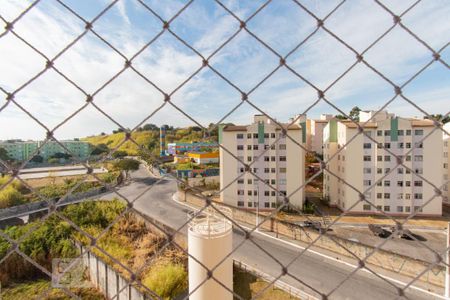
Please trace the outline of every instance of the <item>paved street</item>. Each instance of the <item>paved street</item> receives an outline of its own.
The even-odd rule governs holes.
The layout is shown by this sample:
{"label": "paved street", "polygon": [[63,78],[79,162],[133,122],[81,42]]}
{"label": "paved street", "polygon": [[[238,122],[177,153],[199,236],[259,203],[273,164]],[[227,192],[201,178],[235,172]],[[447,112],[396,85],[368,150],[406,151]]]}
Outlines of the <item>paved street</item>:
{"label": "paved street", "polygon": [[[296,277],[308,285],[326,294],[340,284],[352,272],[352,268],[312,253],[305,253],[289,267],[289,273]],[[154,186],[135,202],[135,208],[145,214],[173,228],[179,228],[187,219],[187,208],[172,200],[172,196],[176,189],[176,181],[165,179]],[[333,299],[398,299],[398,294],[395,287],[376,277],[366,272],[359,271],[354,274],[329,297]],[[257,246],[248,240],[234,253],[233,257],[259,269],[264,272],[273,276],[278,276],[281,272],[280,266]],[[282,263],[289,262],[301,250],[258,234],[253,236],[253,241],[275,257]],[[158,180],[150,176],[142,166],[140,170],[132,174],[132,182],[120,189],[120,193],[132,201]],[[419,291],[409,289],[405,295],[410,299],[435,299],[437,298]],[[282,280],[313,295],[321,297],[290,276],[284,276]],[[235,247],[242,241],[242,235],[235,231],[233,239]],[[181,231],[186,233],[186,226]],[[115,195],[110,195],[105,198],[111,198]]]}

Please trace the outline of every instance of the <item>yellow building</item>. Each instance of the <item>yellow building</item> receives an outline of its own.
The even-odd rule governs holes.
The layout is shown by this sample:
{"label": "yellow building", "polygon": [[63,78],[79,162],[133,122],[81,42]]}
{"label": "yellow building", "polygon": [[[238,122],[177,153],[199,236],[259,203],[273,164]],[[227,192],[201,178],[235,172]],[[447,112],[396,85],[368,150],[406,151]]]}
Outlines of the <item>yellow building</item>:
{"label": "yellow building", "polygon": [[[258,207],[263,210],[275,209],[284,199],[284,195],[289,196],[290,203],[298,208],[302,208],[304,197],[304,189],[299,189],[305,182],[304,168],[305,152],[299,145],[305,146],[306,138],[306,132],[302,130],[302,124],[294,124],[289,126],[283,123],[281,127],[263,115],[255,115],[253,124],[241,126],[227,125],[219,128],[220,158],[220,180],[221,188],[225,188],[221,193],[220,197],[223,202],[231,205],[248,209],[254,209]],[[244,164],[248,165],[252,172],[256,174],[258,178],[246,171]],[[287,133],[288,137],[283,134],[283,130]],[[236,180],[239,175],[243,176]],[[238,161],[236,157],[242,161]]]}
{"label": "yellow building", "polygon": [[219,152],[191,152],[187,153],[187,155],[190,160],[193,161],[198,164],[200,164],[219,163]]}
{"label": "yellow building", "polygon": [[[435,125],[429,120],[399,118],[385,112],[381,112],[376,115],[372,112],[361,112],[360,117],[360,126],[375,115],[374,119],[364,125],[363,131],[377,142],[375,143],[366,136],[359,133],[359,129],[353,122],[332,120],[325,126],[323,134],[324,142],[324,158],[330,171],[324,171],[324,197],[330,201],[330,205],[336,206],[342,210],[350,209],[352,213],[374,214],[379,213],[377,209],[360,199],[359,191],[364,193],[365,198],[387,214],[398,215],[407,215],[416,209],[419,215],[438,216],[442,215],[442,197],[431,198],[435,195],[435,188],[425,181],[421,177],[438,187],[442,185],[442,160],[441,150],[443,147],[442,132],[433,130]],[[405,166],[399,166],[396,157],[390,154],[387,150],[402,158]],[[376,184],[370,191],[369,187]],[[431,199],[422,209],[421,207]]]}

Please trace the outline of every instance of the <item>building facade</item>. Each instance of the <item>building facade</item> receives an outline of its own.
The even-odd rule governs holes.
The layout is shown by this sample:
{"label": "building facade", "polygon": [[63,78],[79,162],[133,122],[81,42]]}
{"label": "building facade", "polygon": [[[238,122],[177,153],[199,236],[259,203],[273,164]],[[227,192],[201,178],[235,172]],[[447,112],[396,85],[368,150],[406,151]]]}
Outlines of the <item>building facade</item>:
{"label": "building facade", "polygon": [[[305,173],[304,169],[305,151],[298,144],[304,146],[306,139],[306,132],[303,133],[301,124],[293,124],[289,126],[285,123],[282,128],[263,115],[255,115],[253,123],[249,125],[239,126],[229,125],[219,127],[220,159],[220,183],[222,191],[220,196],[223,203],[247,209],[255,209],[268,210],[276,208],[284,199],[284,195],[289,196],[290,204],[300,209],[303,207],[304,189],[298,189],[305,183]],[[245,165],[234,158],[237,157],[251,168],[252,172],[262,179],[261,181],[253,175],[245,171]],[[268,185],[278,189],[278,193]],[[289,137],[283,136],[283,130]],[[242,174],[238,180],[235,179]]]}
{"label": "building facade", "polygon": [[[15,160],[20,161],[25,161],[31,159],[36,150],[40,147],[38,154],[44,158],[45,160],[57,153],[66,153],[65,149],[55,141],[49,141],[44,144],[40,141],[6,141],[4,142],[0,142],[0,147],[5,149],[10,157]],[[71,152],[71,154],[81,159],[85,159],[88,158],[91,152],[91,147],[89,143],[81,141],[73,140],[68,140],[59,142]]]}
{"label": "building facade", "polygon": [[[398,215],[407,215],[416,210],[419,215],[438,216],[442,215],[442,198],[436,197],[424,207],[419,208],[435,195],[435,190],[432,185],[422,180],[419,175],[439,187],[442,183],[442,172],[437,170],[442,170],[442,156],[436,153],[437,149],[443,149],[442,132],[434,131],[434,124],[430,120],[398,118],[387,112],[383,112],[364,125],[363,131],[377,142],[376,143],[360,133],[355,123],[348,121],[331,120],[325,127],[323,135],[324,143],[324,158],[329,169],[324,171],[324,183],[323,194],[332,206],[336,206],[342,210],[348,210],[352,213],[373,214],[379,213],[374,207],[365,202],[361,201],[358,191],[364,193],[365,198],[387,214]],[[398,166],[396,157],[390,154],[386,149],[402,158],[406,167]],[[375,114],[360,115],[360,126]],[[372,189],[368,188],[375,185]]]}
{"label": "building facade", "polygon": [[218,149],[218,145],[216,143],[198,142],[186,143],[178,142],[176,143],[168,143],[167,146],[167,153],[170,155],[174,155],[183,153],[188,152],[198,152],[204,150]]}
{"label": "building facade", "polygon": [[311,147],[310,150],[322,155],[323,153],[323,131],[325,127],[328,123],[334,116],[330,114],[322,114],[319,119],[313,119],[309,120],[310,124],[309,126],[310,132],[310,137],[311,141],[310,143]]}
{"label": "building facade", "polygon": [[199,164],[204,164],[219,163],[219,152],[191,152],[187,153],[187,156],[196,163]]}
{"label": "building facade", "polygon": [[449,183],[450,178],[450,127],[450,123],[446,123],[443,127],[445,131],[449,134],[444,133],[443,131],[443,148],[444,146],[443,155],[443,198],[444,204],[449,205],[450,205],[450,181]]}

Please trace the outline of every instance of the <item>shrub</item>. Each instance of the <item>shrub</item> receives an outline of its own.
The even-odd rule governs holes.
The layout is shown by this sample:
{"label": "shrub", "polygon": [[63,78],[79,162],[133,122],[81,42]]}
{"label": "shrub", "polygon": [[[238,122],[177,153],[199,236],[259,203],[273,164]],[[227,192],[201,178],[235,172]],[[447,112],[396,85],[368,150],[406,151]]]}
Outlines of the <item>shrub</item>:
{"label": "shrub", "polygon": [[6,187],[0,191],[0,209],[4,208],[18,205],[23,203],[24,198],[22,194],[12,185],[11,184]]}
{"label": "shrub", "polygon": [[169,262],[165,264],[160,263],[151,268],[149,273],[147,275],[143,280],[142,283],[161,297],[165,299],[173,299],[181,293],[187,288],[187,273],[183,265]]}

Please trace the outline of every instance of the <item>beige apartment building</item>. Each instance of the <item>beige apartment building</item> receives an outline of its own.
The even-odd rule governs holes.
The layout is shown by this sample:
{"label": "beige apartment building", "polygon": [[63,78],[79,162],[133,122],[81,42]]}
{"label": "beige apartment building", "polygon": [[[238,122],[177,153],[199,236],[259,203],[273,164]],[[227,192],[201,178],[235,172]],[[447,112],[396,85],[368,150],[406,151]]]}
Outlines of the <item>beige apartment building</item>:
{"label": "beige apartment building", "polygon": [[[443,185],[444,183],[443,190],[443,203],[446,205],[450,205],[450,181],[449,183],[450,175],[450,135],[449,135],[444,132],[443,133],[443,148],[444,146],[443,155]],[[444,128],[445,132],[450,133],[450,123],[446,123],[443,128]]]}
{"label": "beige apartment building", "polygon": [[[220,149],[220,183],[222,191],[220,196],[223,203],[251,210],[258,208],[262,210],[271,210],[284,200],[284,195],[289,196],[290,203],[298,208],[302,208],[304,197],[304,189],[299,189],[305,182],[304,161],[305,151],[298,144],[304,145],[306,140],[306,131],[302,130],[303,125],[295,123],[291,125],[285,124],[281,127],[263,115],[255,115],[253,123],[249,125],[237,126],[231,125],[221,126],[219,130],[219,143],[228,150]],[[251,164],[250,168],[261,180],[245,171],[245,165],[234,158],[237,157],[247,165]],[[280,193],[271,188],[268,184],[277,189]],[[290,138],[283,135],[284,130]],[[236,180],[239,175],[243,176]]]}
{"label": "beige apartment building", "polygon": [[[374,139],[376,144],[366,136],[358,133],[358,128],[353,122],[347,121],[332,120],[325,126],[323,135],[324,145],[324,158],[327,162],[334,154],[335,156],[327,165],[331,172],[324,170],[324,184],[323,193],[325,198],[329,200],[330,204],[344,210],[350,209],[350,213],[369,214],[375,214],[380,213],[374,207],[360,200],[359,193],[353,189],[363,192],[367,200],[386,213],[393,215],[406,215],[416,210],[419,215],[430,216],[440,216],[442,212],[442,197],[436,197],[421,210],[420,206],[430,200],[435,194],[434,187],[422,180],[419,175],[439,187],[442,183],[442,158],[441,151],[443,144],[441,131],[433,131],[434,125],[432,121],[423,119],[414,119],[397,117],[384,111],[376,114],[370,111],[360,113],[360,125],[369,120],[363,128],[365,133]],[[385,150],[387,149],[404,160],[404,164],[409,168],[401,166],[397,167],[397,158]],[[371,190],[365,192],[369,187],[377,183]],[[420,141],[430,134],[423,143]],[[376,181],[389,174],[379,182]],[[405,154],[412,149],[412,153]]]}

